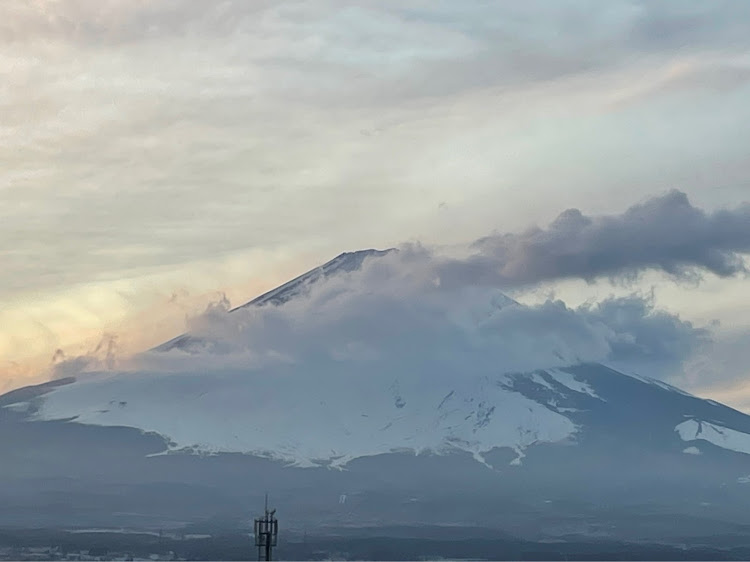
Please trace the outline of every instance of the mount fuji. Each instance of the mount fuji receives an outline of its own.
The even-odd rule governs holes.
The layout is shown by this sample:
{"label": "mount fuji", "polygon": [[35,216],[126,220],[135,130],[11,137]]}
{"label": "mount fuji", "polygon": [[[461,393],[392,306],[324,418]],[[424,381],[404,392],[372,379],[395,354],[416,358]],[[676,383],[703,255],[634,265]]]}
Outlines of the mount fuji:
{"label": "mount fuji", "polygon": [[[107,372],[87,373],[9,392],[0,398],[0,524],[28,526],[103,526],[143,528],[183,527],[204,524],[243,525],[264,493],[269,491],[289,527],[378,526],[384,522],[427,525],[495,526],[520,536],[551,540],[574,535],[636,539],[701,537],[721,530],[746,534],[750,524],[750,416],[713,401],[695,397],[661,381],[590,362],[556,365],[525,372],[491,371],[469,360],[454,369],[442,369],[439,348],[433,355],[386,373],[377,358],[360,363],[356,373],[347,361],[331,361],[326,371],[300,377],[300,363],[279,361],[272,370],[242,369],[235,362],[218,370]],[[290,305],[330,279],[342,279],[389,252],[370,250],[345,254],[227,313]],[[148,352],[148,357],[222,357],[222,337],[188,332]],[[523,306],[504,296],[493,301],[499,309]]]}

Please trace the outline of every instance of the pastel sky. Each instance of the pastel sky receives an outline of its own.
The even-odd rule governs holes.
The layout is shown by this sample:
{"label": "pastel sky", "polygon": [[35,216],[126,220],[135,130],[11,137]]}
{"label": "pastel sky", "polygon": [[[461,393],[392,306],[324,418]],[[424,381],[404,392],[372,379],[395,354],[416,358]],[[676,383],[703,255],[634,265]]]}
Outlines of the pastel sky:
{"label": "pastel sky", "polygon": [[[737,240],[750,231],[744,214],[750,193],[750,3],[741,1],[568,0],[511,2],[407,1],[4,0],[0,5],[0,341],[0,391],[45,379],[57,349],[69,356],[87,353],[116,336],[118,353],[130,355],[183,332],[186,320],[225,294],[236,305],[344,251],[414,242],[449,252],[495,233],[526,233],[534,225],[545,228],[568,208],[590,216],[619,216],[634,205],[646,203],[679,190],[697,210],[723,225],[721,210],[732,210]],[[536,278],[513,289],[514,299],[539,304],[553,294],[572,307],[638,291],[651,294],[659,308],[713,332],[713,345],[686,361],[679,382],[690,390],[750,411],[750,290],[743,266],[725,275],[701,262],[700,276],[673,276],[662,264],[627,280],[580,274]],[[744,260],[748,249],[739,242],[720,247]]]}

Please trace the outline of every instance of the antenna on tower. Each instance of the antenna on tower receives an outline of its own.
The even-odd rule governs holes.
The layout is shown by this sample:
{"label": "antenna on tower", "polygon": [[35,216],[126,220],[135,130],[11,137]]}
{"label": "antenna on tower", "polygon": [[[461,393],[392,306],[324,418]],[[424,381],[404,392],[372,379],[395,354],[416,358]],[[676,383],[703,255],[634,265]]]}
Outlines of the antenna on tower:
{"label": "antenna on tower", "polygon": [[269,511],[268,504],[268,495],[266,492],[265,497],[264,516],[254,519],[254,526],[255,544],[258,549],[258,560],[272,561],[272,549],[277,545],[278,527],[278,521],[275,516],[276,508]]}

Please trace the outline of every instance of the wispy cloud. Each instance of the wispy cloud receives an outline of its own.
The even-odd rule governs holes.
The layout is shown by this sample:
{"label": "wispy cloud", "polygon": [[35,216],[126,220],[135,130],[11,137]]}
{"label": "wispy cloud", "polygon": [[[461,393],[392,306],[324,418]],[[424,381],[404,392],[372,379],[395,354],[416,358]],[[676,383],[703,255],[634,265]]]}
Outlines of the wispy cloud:
{"label": "wispy cloud", "polygon": [[[0,159],[4,170],[0,230],[4,262],[0,278],[0,294],[9,295],[136,275],[145,269],[175,267],[215,255],[255,248],[295,250],[299,245],[330,253],[340,238],[351,239],[355,247],[437,235],[445,220],[489,229],[488,209],[508,221],[522,211],[511,227],[543,217],[568,198],[591,194],[597,181],[603,195],[630,181],[641,196],[668,181],[684,182],[669,160],[678,157],[688,179],[682,189],[696,193],[704,166],[719,162],[711,187],[730,185],[748,172],[733,153],[750,135],[743,122],[746,81],[729,82],[715,70],[733,60],[732,77],[747,75],[747,8],[741,3],[699,3],[567,2],[554,7],[503,3],[482,5],[318,2],[319,3],[85,2],[4,2],[1,63],[9,78],[2,91],[4,121],[0,138]],[[700,77],[697,84],[684,81],[670,96],[718,83],[720,99],[691,99],[690,111],[662,110],[657,99],[622,118],[603,114],[605,101],[651,73],[687,58]],[[624,130],[641,132],[644,151],[627,159],[628,172],[609,156],[637,146]],[[586,151],[590,173],[570,169],[583,161],[573,147]],[[717,133],[700,117],[710,106]],[[529,210],[527,192],[546,195]],[[690,161],[699,146],[704,163]],[[705,152],[703,139],[721,150]],[[656,149],[663,162],[651,162]],[[335,225],[335,234],[318,235]],[[578,125],[565,115],[578,114]],[[725,202],[731,191],[715,197]]]}
{"label": "wispy cloud", "polygon": [[[102,332],[150,299],[144,296],[186,289],[193,293],[236,285],[274,264],[288,271],[297,263],[312,264],[344,249],[393,245],[416,238],[428,244],[460,244],[491,231],[516,232],[527,224],[545,224],[558,210],[577,205],[589,216],[610,214],[633,200],[677,186],[708,214],[743,198],[747,188],[749,127],[750,7],[741,2],[654,2],[569,0],[557,3],[356,2],[297,2],[85,0],[28,2],[11,0],[0,4],[0,105],[3,115],[0,131],[0,355],[15,361],[21,350],[44,347],[46,357],[74,340],[76,332]],[[712,256],[691,256],[718,271],[728,264]]]}

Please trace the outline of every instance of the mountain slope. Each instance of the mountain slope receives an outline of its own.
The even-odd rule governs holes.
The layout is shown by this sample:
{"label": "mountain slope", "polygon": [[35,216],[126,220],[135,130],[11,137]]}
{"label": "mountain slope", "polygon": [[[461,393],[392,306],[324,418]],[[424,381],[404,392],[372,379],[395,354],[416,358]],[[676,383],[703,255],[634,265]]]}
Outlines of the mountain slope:
{"label": "mountain slope", "polygon": [[[421,385],[409,380],[409,386],[396,379],[386,383],[374,376],[351,377],[346,371],[300,381],[289,377],[227,373],[221,376],[136,374],[125,376],[97,376],[55,389],[46,395],[31,419],[40,420],[74,419],[76,423],[133,427],[162,435],[171,442],[169,450],[248,453],[289,462],[299,466],[341,465],[354,458],[403,450],[443,452],[456,448],[479,456],[495,447],[508,447],[521,451],[534,442],[558,442],[573,436],[576,426],[565,416],[517,392],[508,391],[505,379],[474,378],[456,383]],[[9,407],[24,409],[23,402]]]}
{"label": "mountain slope", "polygon": [[514,464],[519,464],[526,448],[544,443],[580,444],[581,440],[594,438],[618,441],[624,446],[640,445],[697,454],[715,449],[750,454],[750,417],[712,401],[701,400],[657,381],[625,375],[596,364],[528,373],[425,382],[418,379],[385,381],[367,374],[354,379],[346,372],[333,372],[303,381],[286,377],[227,372],[221,375],[136,373],[124,375],[99,374],[40,388],[41,395],[30,399],[31,393],[8,395],[1,400],[4,408],[34,421],[66,420],[81,424],[133,428],[162,436],[168,444],[162,452],[250,454],[300,466],[342,466],[353,459],[404,450],[442,454],[455,450],[468,452],[483,463],[483,454],[504,447],[515,450]]}
{"label": "mountain slope", "polygon": [[[262,369],[229,367],[172,372],[93,373],[18,390],[0,397],[0,523],[127,525],[150,528],[195,524],[213,515],[236,524],[248,516],[246,504],[270,490],[291,524],[377,525],[386,515],[394,523],[500,525],[529,536],[556,537],[569,533],[632,538],[653,532],[638,525],[643,512],[750,524],[745,505],[750,497],[750,417],[720,404],[689,395],[664,383],[591,363],[519,373],[499,371],[471,362],[471,347],[464,363],[445,363],[438,351],[384,372],[378,357],[353,363],[329,359],[324,368],[308,372],[305,365],[281,362]],[[358,269],[368,257],[381,257],[385,252],[345,253],[332,261],[242,306],[279,306],[299,296],[320,280]],[[189,333],[153,350],[154,354],[195,354],[208,345]],[[492,301],[498,308],[522,306],[507,298]],[[663,533],[695,533],[684,528],[667,530]]]}

